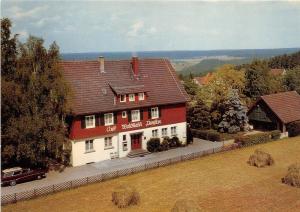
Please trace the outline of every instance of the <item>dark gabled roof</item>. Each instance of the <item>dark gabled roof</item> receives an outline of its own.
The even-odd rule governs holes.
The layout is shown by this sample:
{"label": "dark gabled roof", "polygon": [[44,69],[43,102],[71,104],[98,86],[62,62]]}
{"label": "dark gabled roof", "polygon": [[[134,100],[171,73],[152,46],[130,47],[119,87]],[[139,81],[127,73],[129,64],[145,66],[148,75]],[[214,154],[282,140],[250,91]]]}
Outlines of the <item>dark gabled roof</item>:
{"label": "dark gabled roof", "polygon": [[[279,119],[284,123],[289,123],[295,121],[300,120],[300,95],[295,91],[288,91],[290,92],[285,92],[268,95],[262,96],[260,98],[254,105],[258,105],[259,101],[264,101],[266,104]],[[248,114],[252,110],[253,106],[249,111]]]}
{"label": "dark gabled roof", "polygon": [[[188,96],[178,78],[169,60],[165,59],[139,59],[139,75],[134,78],[131,66],[131,60],[123,60],[105,61],[105,73],[100,73],[100,66],[99,61],[62,61],[60,64],[63,70],[63,74],[65,78],[70,85],[73,92],[72,103],[73,109],[73,113],[77,115],[126,109],[156,105],[172,104],[177,103],[183,103],[188,100]],[[145,91],[147,95],[146,100],[137,102],[130,102],[122,103],[118,102],[114,105],[114,96],[120,94],[135,92],[143,92]]]}

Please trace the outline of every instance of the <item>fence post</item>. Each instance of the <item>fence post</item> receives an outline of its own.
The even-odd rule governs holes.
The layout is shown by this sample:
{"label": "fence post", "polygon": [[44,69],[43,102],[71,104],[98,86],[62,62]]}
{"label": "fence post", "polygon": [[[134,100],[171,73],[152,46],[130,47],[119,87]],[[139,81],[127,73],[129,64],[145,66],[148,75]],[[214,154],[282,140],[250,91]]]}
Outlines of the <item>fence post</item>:
{"label": "fence post", "polygon": [[73,188],[73,184],[71,179],[70,184],[70,189]]}
{"label": "fence post", "polygon": [[53,183],[52,189],[52,193],[56,192],[55,191],[55,185]]}
{"label": "fence post", "polygon": [[89,182],[89,177],[87,177],[86,180],[86,184],[90,183]]}
{"label": "fence post", "polygon": [[14,201],[16,204],[17,200],[17,193],[14,193]]}
{"label": "fence post", "polygon": [[36,189],[34,189],[34,197],[36,197]]}

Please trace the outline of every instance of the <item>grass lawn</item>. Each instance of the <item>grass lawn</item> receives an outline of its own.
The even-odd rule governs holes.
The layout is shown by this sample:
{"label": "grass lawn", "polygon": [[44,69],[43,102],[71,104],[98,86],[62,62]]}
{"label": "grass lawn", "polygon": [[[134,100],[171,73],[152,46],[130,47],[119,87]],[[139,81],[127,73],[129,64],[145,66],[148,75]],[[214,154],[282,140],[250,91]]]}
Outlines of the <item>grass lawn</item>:
{"label": "grass lawn", "polygon": [[[300,137],[295,137],[223,153],[212,155],[194,160],[152,170],[100,183],[94,184],[28,201],[20,202],[2,207],[3,211],[91,211],[140,211],[144,212],[153,211],[169,211],[172,207],[177,199],[186,198],[196,201],[204,211],[300,211],[300,189],[289,186],[281,183],[281,178],[286,174],[287,168],[290,164],[300,160]],[[121,184],[127,184],[135,186],[140,193],[141,197],[141,204],[120,210],[111,203],[111,194],[114,188]],[[273,156],[275,163],[272,167],[262,168],[250,167],[246,162],[250,155],[257,148],[263,148]]]}

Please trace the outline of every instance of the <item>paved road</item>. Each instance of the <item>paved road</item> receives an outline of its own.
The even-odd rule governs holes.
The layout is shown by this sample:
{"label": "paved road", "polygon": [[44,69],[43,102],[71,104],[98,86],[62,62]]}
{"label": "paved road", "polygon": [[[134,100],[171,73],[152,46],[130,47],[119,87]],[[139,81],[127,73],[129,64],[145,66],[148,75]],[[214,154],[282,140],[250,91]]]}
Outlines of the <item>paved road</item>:
{"label": "paved road", "polygon": [[124,158],[109,160],[77,167],[68,167],[62,172],[57,172],[52,171],[48,173],[45,179],[28,182],[26,183],[18,184],[15,186],[2,187],[2,195],[9,194],[30,190],[37,188],[51,185],[61,183],[72,180],[92,176],[103,173],[107,172],[121,169],[134,167],[138,164],[142,164],[151,162],[155,162],[167,159],[171,157],[174,157],[196,152],[213,149],[214,148],[220,147],[224,144],[221,142],[212,142],[204,140],[198,139],[194,139],[194,143],[185,147],[173,149],[163,152],[154,153],[147,155],[143,157],[131,158],[124,157]]}

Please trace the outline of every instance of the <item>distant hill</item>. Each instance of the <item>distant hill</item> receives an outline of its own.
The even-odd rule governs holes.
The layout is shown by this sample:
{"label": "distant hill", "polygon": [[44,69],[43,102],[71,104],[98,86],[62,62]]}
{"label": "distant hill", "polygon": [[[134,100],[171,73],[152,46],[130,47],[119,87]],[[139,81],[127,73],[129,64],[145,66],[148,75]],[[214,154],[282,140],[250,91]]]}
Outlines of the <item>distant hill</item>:
{"label": "distant hill", "polygon": [[181,73],[184,75],[187,75],[191,73],[195,75],[202,75],[208,72],[209,71],[213,71],[217,68],[222,66],[225,64],[241,65],[242,64],[251,62],[254,59],[252,58],[244,58],[242,59],[232,59],[228,60],[214,59],[205,59],[198,63],[194,65],[187,67],[183,68],[180,72]]}
{"label": "distant hill", "polygon": [[96,59],[100,56],[103,56],[108,59],[127,59],[134,55],[143,58],[169,58],[170,60],[191,59],[206,57],[228,56],[231,57],[256,58],[266,58],[274,56],[293,53],[300,50],[300,48],[283,48],[279,49],[250,49],[228,50],[213,50],[191,51],[184,51],[186,50],[178,51],[150,51],[128,52],[97,52],[75,53],[62,53],[61,55],[62,59],[67,60],[89,60]]}

